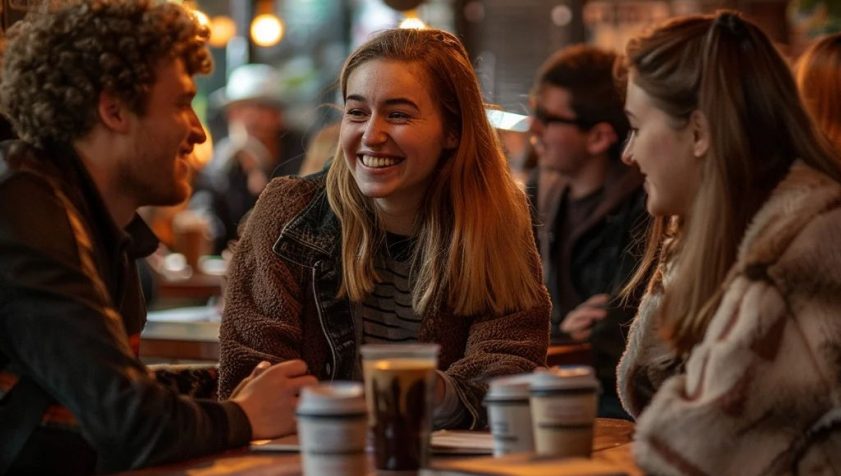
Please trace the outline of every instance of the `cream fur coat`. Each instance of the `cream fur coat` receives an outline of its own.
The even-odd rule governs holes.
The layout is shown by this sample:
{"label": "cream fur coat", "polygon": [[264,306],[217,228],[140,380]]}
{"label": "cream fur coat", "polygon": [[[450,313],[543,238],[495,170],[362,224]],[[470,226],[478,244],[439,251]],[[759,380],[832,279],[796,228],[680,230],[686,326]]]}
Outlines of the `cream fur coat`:
{"label": "cream fur coat", "polygon": [[[636,462],[649,473],[668,475],[717,475],[841,474],[841,186],[798,161],[757,214],[743,238],[735,264],[724,283],[725,293],[702,342],[693,349],[686,363],[677,361],[658,338],[654,315],[662,297],[656,293],[645,297],[631,329],[628,345],[618,368],[619,393],[627,411],[638,417],[634,448]],[[650,401],[646,386],[656,391]]]}

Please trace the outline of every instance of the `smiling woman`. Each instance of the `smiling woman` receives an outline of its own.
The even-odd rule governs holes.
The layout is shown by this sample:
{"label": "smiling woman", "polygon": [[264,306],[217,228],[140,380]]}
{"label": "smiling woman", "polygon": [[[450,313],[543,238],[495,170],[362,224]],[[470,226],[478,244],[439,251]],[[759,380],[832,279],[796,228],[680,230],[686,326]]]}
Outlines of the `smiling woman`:
{"label": "smiling woman", "polygon": [[445,151],[451,152],[459,140],[452,131],[445,133],[441,113],[430,94],[425,72],[418,64],[412,63],[407,65],[399,61],[373,60],[363,64],[348,77],[346,107],[340,137],[344,158],[362,194],[375,200],[384,230],[401,235],[411,235],[424,194],[432,180],[440,159]]}
{"label": "smiling woman", "polygon": [[511,177],[494,131],[487,122],[477,79],[462,44],[452,35],[439,30],[387,30],[356,50],[346,62],[340,78],[344,107],[339,149],[327,174],[275,180],[262,196],[246,228],[232,264],[221,334],[221,395],[229,393],[259,359],[283,360],[302,356],[320,379],[361,379],[358,347],[371,342],[433,342],[441,344],[434,423],[440,427],[482,427],[487,422],[482,401],[488,377],[528,371],[544,363],[548,340],[549,302],[541,277],[525,198]]}

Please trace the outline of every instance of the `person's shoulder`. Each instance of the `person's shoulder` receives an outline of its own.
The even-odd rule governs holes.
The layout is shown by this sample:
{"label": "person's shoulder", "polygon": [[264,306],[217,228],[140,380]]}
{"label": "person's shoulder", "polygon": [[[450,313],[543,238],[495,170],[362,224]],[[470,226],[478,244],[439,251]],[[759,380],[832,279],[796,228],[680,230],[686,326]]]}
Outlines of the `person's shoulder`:
{"label": "person's shoulder", "polygon": [[836,290],[841,288],[841,256],[838,252],[837,240],[841,233],[841,183],[802,163],[795,163],[787,177],[780,183],[764,206],[757,214],[746,236],[747,244],[743,243],[746,263],[771,263],[771,273],[789,290],[818,287],[824,288],[828,285]]}
{"label": "person's shoulder", "polygon": [[296,218],[314,208],[320,214],[330,213],[328,205],[315,200],[322,200],[326,201],[323,177],[313,176],[302,177],[292,176],[282,176],[272,180],[262,192],[253,210],[249,215],[245,223],[242,235],[244,241],[253,242],[252,247],[258,249],[271,250],[284,228]]}
{"label": "person's shoulder", "polygon": [[65,202],[60,197],[60,192],[53,181],[35,169],[10,167],[8,162],[1,160],[0,175],[0,238],[11,249],[18,248],[18,252],[23,249],[36,250],[64,261],[76,261],[77,248],[74,240]]}
{"label": "person's shoulder", "polygon": [[4,203],[3,211],[10,211],[17,208],[24,208],[24,203],[20,200],[26,197],[25,208],[35,210],[41,200],[54,201],[56,193],[55,183],[57,174],[51,169],[50,165],[35,157],[35,152],[31,147],[20,141],[4,141],[0,146],[0,203]]}
{"label": "person's shoulder", "polygon": [[280,200],[296,202],[300,200],[307,201],[324,189],[325,183],[326,173],[321,172],[316,174],[301,177],[292,175],[277,177],[271,180],[262,194],[260,200],[269,200],[273,201]]}
{"label": "person's shoulder", "polygon": [[[841,201],[824,209],[815,211],[799,226],[790,230],[792,237],[777,261],[777,267],[784,269],[783,275],[790,278],[797,274],[802,273],[803,277],[812,281],[829,280],[836,283],[837,287],[841,290],[841,255],[838,251],[838,240],[841,235]],[[837,196],[841,200],[841,187]]]}
{"label": "person's shoulder", "polygon": [[259,197],[249,221],[257,221],[263,225],[270,223],[284,223],[297,214],[323,193],[325,185],[324,174],[321,173],[303,177],[293,176],[283,176],[275,178],[269,183]]}

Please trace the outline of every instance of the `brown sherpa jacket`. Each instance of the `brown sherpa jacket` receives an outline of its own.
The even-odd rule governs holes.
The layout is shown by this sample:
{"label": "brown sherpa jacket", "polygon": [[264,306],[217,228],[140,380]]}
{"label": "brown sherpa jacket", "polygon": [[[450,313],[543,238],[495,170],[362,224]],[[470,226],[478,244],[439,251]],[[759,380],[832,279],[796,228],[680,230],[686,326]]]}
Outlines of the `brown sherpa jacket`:
{"label": "brown sherpa jacket", "polygon": [[[724,295],[702,341],[691,352],[682,371],[670,376],[669,369],[674,360],[658,337],[655,320],[660,295],[647,295],[632,327],[629,343],[618,370],[619,392],[627,411],[638,416],[633,454],[640,466],[650,473],[662,475],[734,475],[841,474],[841,274],[841,185],[802,163],[797,161],[751,222],[740,246],[736,261],[723,285]],[[659,387],[649,403],[634,385],[641,380]]]}
{"label": "brown sherpa jacket", "polygon": [[[327,202],[323,174],[301,178],[279,178],[272,181],[262,195],[246,225],[230,268],[221,330],[220,397],[225,398],[259,361],[267,360],[273,363],[294,358],[304,359],[312,373],[321,380],[351,379],[358,364],[358,346],[350,301],[336,297],[341,277],[341,260],[339,256],[341,237],[340,223]],[[440,343],[439,368],[448,376],[469,418],[460,425],[475,428],[485,426],[486,418],[482,403],[488,378],[499,375],[527,372],[544,363],[548,344],[550,303],[547,294],[536,307],[504,315],[458,316],[448,309],[437,307],[422,317],[418,341]],[[541,273],[536,248],[512,251],[532,254],[537,274]]]}

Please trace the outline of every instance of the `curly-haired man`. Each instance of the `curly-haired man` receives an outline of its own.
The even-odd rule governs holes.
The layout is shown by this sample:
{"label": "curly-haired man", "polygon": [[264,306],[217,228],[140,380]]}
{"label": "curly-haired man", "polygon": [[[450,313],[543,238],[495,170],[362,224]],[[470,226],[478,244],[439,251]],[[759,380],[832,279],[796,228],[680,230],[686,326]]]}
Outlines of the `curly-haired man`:
{"label": "curly-haired man", "polygon": [[146,316],[133,259],[154,251],[158,242],[135,212],[140,205],[173,205],[189,195],[187,158],[206,137],[191,104],[196,91],[192,75],[209,71],[211,64],[205,44],[209,34],[183,6],[149,0],[82,0],[19,23],[9,32],[3,55],[0,107],[22,140],[4,142],[0,152],[0,473],[73,474],[118,470],[185,458],[247,443],[251,437],[268,437],[292,431],[294,397],[301,386],[315,382],[300,360],[269,367],[262,363],[239,392],[226,402],[189,398],[156,381],[137,358],[139,335]]}

